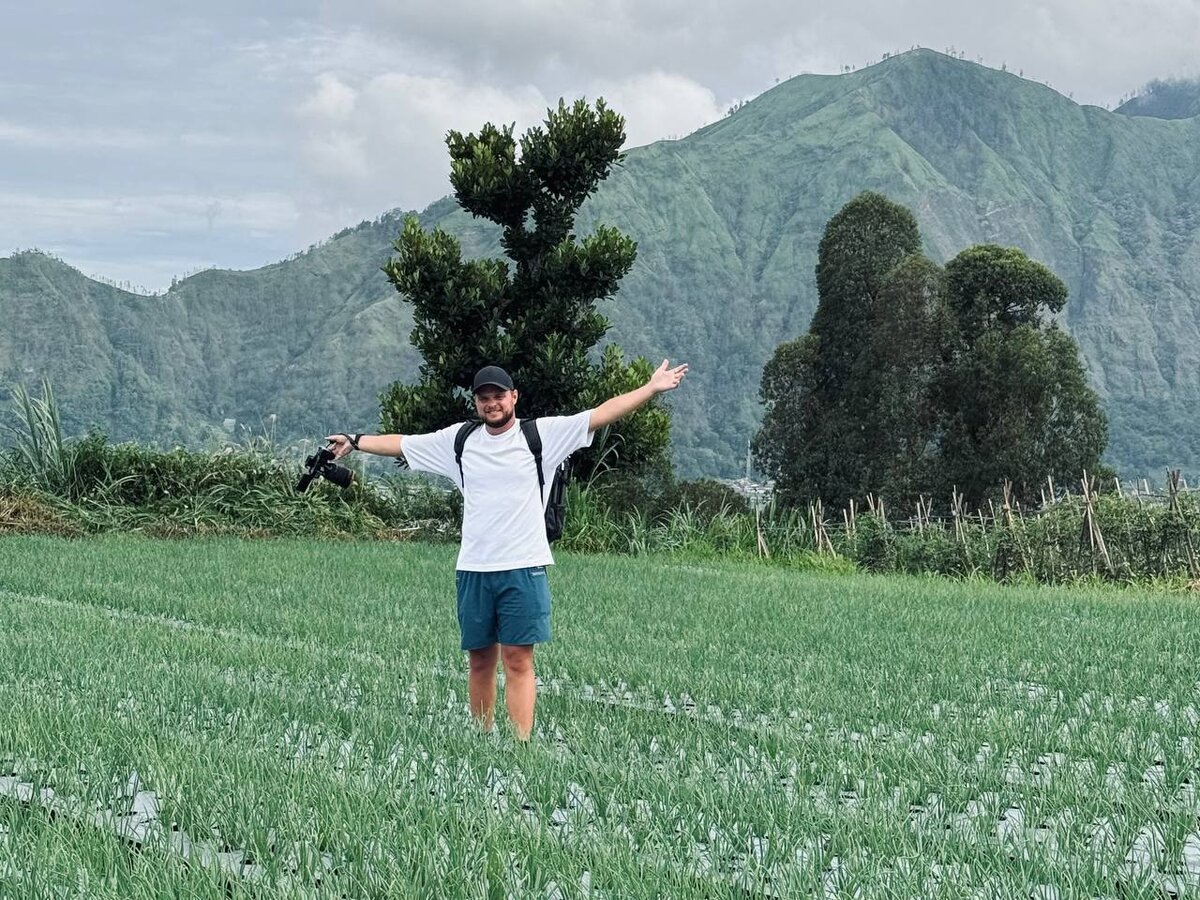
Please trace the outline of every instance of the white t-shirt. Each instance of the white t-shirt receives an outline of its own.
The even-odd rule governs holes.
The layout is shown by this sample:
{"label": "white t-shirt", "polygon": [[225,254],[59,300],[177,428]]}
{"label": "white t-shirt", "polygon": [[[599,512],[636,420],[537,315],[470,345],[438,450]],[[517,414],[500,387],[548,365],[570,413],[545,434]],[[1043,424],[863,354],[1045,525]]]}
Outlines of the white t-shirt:
{"label": "white t-shirt", "polygon": [[454,454],[454,440],[461,425],[453,425],[428,434],[403,436],[401,448],[410,468],[449,477],[464,496],[462,539],[456,569],[470,571],[499,571],[554,564],[545,530],[544,509],[556,468],[575,450],[591,445],[590,410],[571,416],[537,418],[537,424],[542,443],[542,468],[545,485],[540,499],[536,463],[516,419],[507,431],[492,436],[483,425],[469,434],[462,453],[463,483]]}

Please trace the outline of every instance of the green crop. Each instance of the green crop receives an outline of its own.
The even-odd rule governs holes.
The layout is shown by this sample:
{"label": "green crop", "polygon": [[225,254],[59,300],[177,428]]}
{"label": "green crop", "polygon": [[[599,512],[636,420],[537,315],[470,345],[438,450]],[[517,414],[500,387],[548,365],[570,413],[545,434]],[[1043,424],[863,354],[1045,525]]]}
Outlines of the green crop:
{"label": "green crop", "polygon": [[1200,890],[1197,752],[1200,632],[1191,598],[1134,590],[1022,587],[913,578],[822,574],[746,563],[564,555],[553,575],[555,640],[537,651],[541,687],[534,741],[527,745],[474,729],[466,710],[466,676],[454,618],[452,547],[351,542],[8,537],[0,546],[0,896],[390,897],[935,896],[1106,897]]}

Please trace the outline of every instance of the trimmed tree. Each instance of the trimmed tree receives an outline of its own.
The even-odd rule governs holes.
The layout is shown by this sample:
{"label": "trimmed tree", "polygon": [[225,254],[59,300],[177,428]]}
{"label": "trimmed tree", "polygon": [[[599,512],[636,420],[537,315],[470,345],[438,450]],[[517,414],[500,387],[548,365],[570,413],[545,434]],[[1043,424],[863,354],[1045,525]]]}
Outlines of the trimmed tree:
{"label": "trimmed tree", "polygon": [[[403,433],[426,432],[473,417],[469,385],[477,369],[492,363],[508,370],[521,394],[518,409],[522,418],[573,413],[645,382],[654,368],[642,358],[627,364],[619,348],[609,345],[596,363],[591,352],[611,325],[595,308],[596,301],[612,297],[636,258],[636,244],[616,229],[602,225],[580,242],[572,231],[578,209],[621,158],[625,121],[599,99],[593,108],[583,100],[548,111],[544,125],[529,129],[517,144],[512,128],[485,124],[478,134],[448,133],[452,182],[456,199],[466,211],[497,224],[507,259],[464,259],[457,239],[440,229],[427,232],[410,216],[394,246],[399,255],[384,266],[385,274],[414,311],[410,340],[424,357],[416,385],[392,384],[381,396],[381,419],[384,430]],[[669,411],[653,401],[613,427],[587,454],[624,468],[668,467]]]}

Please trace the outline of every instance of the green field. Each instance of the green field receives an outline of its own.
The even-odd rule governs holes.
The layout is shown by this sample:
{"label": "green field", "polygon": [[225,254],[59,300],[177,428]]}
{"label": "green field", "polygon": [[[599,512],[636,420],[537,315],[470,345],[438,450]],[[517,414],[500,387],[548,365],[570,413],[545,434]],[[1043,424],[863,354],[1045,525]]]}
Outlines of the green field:
{"label": "green field", "polygon": [[4,538],[0,548],[0,896],[511,897],[1154,897],[1200,890],[1196,731],[1200,718],[1200,628],[1194,596],[1129,591],[1002,587],[940,580],[822,575],[748,564],[562,555],[554,573],[555,641],[539,651],[540,696],[534,742],[520,746],[502,730],[480,735],[467,717],[465,672],[453,610],[453,548],[380,543],[208,540]]}

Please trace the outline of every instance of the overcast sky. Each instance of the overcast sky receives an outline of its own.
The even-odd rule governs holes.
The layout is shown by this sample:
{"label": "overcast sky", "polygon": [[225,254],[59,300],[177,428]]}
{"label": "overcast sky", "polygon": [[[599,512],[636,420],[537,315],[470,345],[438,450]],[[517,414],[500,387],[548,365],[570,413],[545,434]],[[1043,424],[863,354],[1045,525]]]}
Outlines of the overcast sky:
{"label": "overcast sky", "polygon": [[445,131],[474,131],[485,121],[533,125],[559,97],[603,96],[628,119],[628,147],[685,134],[719,118],[730,105],[804,72],[834,73],[916,45],[942,50],[952,46],[997,68],[1002,63],[1085,103],[1109,106],[1153,78],[1200,76],[1200,0],[1012,0],[1002,3],[967,0],[721,0],[363,0],[359,2],[209,0],[205,3],[45,0],[35,4],[5,3],[0,31],[0,254],[35,247],[51,251],[86,273],[162,290],[172,278],[208,266],[251,268],[278,260],[345,227],[396,207],[420,208],[448,192]]}

